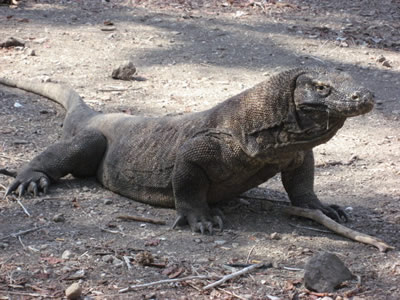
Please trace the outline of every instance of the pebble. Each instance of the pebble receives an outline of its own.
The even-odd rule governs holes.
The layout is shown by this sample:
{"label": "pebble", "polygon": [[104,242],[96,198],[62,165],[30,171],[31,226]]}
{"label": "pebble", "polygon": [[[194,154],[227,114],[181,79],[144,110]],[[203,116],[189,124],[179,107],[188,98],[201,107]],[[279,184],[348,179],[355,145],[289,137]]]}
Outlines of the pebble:
{"label": "pebble", "polygon": [[65,222],[65,218],[63,214],[55,214],[57,215],[53,216],[52,220],[55,222]]}
{"label": "pebble", "polygon": [[27,55],[30,56],[36,56],[36,53],[34,49],[30,49],[27,51]]}
{"label": "pebble", "polygon": [[61,258],[65,260],[69,260],[67,259],[71,258],[72,252],[69,250],[65,250],[62,255]]}
{"label": "pebble", "polygon": [[109,205],[113,203],[112,199],[106,199],[103,201],[104,205]]}
{"label": "pebble", "polygon": [[82,293],[82,288],[79,283],[73,283],[65,290],[65,294],[67,298],[67,299],[71,299],[71,300],[75,299],[79,299]]}
{"label": "pebble", "polygon": [[136,72],[136,68],[132,62],[130,61],[126,61],[112,71],[112,75],[111,75],[113,79],[127,80],[131,80],[133,76]]}
{"label": "pebble", "polygon": [[275,240],[280,240],[281,238],[281,236],[276,232],[275,232],[270,235],[270,239]]}
{"label": "pebble", "polygon": [[102,261],[108,263],[112,262],[114,259],[115,258],[111,255],[105,255],[102,257]]}
{"label": "pebble", "polygon": [[226,241],[224,240],[218,240],[214,241],[214,245],[215,244],[219,246],[226,244]]}
{"label": "pebble", "polygon": [[9,37],[2,42],[0,42],[0,48],[2,47],[6,48],[13,47],[24,47],[25,45],[25,41],[22,40],[17,38],[11,37]]}
{"label": "pebble", "polygon": [[384,66],[388,68],[392,68],[392,66],[388,60],[386,60],[381,64]]}

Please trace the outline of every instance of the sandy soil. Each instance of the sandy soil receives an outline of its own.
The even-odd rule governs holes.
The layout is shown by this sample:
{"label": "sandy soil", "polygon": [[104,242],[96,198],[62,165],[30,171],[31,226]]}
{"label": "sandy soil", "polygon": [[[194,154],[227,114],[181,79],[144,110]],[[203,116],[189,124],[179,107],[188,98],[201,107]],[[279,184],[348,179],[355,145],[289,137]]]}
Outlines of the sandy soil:
{"label": "sandy soil", "polygon": [[[169,231],[175,215],[173,210],[156,208],[135,202],[107,191],[92,179],[80,180],[68,178],[53,186],[48,196],[21,200],[29,215],[11,198],[0,200],[0,299],[62,298],[66,288],[74,282],[80,282],[85,299],[270,299],[268,295],[286,299],[317,299],[323,297],[306,291],[302,282],[303,271],[288,270],[283,267],[303,268],[306,261],[316,252],[324,250],[336,253],[353,272],[363,279],[358,289],[353,281],[329,297],[333,299],[400,299],[400,184],[400,98],[400,3],[396,1],[268,1],[106,1],[26,0],[15,6],[0,6],[0,41],[10,36],[26,40],[25,48],[0,49],[0,76],[66,82],[76,89],[96,110],[156,116],[171,113],[187,113],[206,109],[280,70],[301,65],[335,67],[347,71],[376,94],[377,104],[371,113],[347,121],[343,129],[328,143],[316,148],[316,191],[323,201],[349,207],[352,212],[349,227],[379,237],[397,249],[381,254],[373,247],[357,243],[330,233],[319,232],[301,227],[323,228],[312,221],[285,216],[276,204],[254,199],[235,201],[223,207],[226,218],[226,231],[212,236],[203,236],[186,229]],[[60,138],[63,112],[59,106],[35,95],[0,86],[0,167],[17,168]],[[225,265],[231,263],[273,262],[273,268],[262,269],[224,284],[220,288],[202,292],[201,287],[213,280],[201,280],[160,285],[119,294],[119,289],[135,284],[189,275],[223,275],[232,272]],[[116,81],[111,78],[111,70],[127,59],[133,61],[143,81]],[[165,220],[166,225],[121,221],[119,215],[137,215]],[[264,186],[275,191],[267,197],[286,200],[278,176]],[[150,252],[157,264],[143,267],[135,257],[144,251]],[[44,227],[16,238],[7,235],[36,227]],[[12,180],[0,175],[0,195]],[[123,257],[130,261],[130,269]]]}

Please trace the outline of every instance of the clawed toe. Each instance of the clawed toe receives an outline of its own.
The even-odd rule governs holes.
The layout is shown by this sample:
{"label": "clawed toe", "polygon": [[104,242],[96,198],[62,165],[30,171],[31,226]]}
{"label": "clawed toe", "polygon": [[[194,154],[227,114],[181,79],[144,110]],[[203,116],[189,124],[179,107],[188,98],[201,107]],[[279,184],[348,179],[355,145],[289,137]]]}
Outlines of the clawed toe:
{"label": "clawed toe", "polygon": [[13,193],[17,194],[20,197],[24,196],[27,193],[33,194],[36,197],[39,193],[39,189],[46,195],[49,185],[50,185],[50,181],[45,174],[39,172],[35,172],[31,171],[33,172],[28,172],[18,175],[14,181],[10,185],[6,190],[5,197]]}
{"label": "clawed toe", "polygon": [[178,226],[180,226],[185,223],[189,224],[190,228],[191,228],[192,232],[199,232],[202,234],[208,234],[212,235],[214,232],[214,225],[218,227],[218,231],[222,231],[223,227],[223,221],[220,215],[208,216],[202,215],[198,215],[194,213],[181,214],[179,212],[171,228],[174,229]]}

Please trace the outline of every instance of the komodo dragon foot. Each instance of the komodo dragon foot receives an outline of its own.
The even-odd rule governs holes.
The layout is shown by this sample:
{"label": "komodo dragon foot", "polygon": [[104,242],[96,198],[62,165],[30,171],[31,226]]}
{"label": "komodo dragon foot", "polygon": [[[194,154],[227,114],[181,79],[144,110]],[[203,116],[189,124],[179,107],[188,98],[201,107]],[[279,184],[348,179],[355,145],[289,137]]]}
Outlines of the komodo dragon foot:
{"label": "komodo dragon foot", "polygon": [[219,231],[223,231],[223,219],[222,221],[223,213],[218,209],[212,209],[207,213],[201,213],[197,211],[191,211],[189,210],[185,212],[177,212],[177,216],[172,226],[172,229],[175,229],[178,225],[181,226],[185,224],[189,224],[190,228],[191,228],[192,232],[200,232],[201,234],[205,234],[207,230],[211,236],[213,232],[214,225],[217,226]]}
{"label": "komodo dragon foot", "polygon": [[314,202],[308,203],[304,205],[294,205],[296,206],[304,208],[313,209],[317,209],[323,212],[324,214],[332,219],[337,222],[347,222],[348,220],[348,216],[347,214],[340,206],[336,205],[327,205],[323,204],[318,201],[319,202]]}
{"label": "komodo dragon foot", "polygon": [[6,192],[5,196],[7,196],[14,192],[20,197],[24,195],[27,192],[32,194],[36,197],[41,190],[45,195],[47,192],[47,190],[50,184],[50,180],[48,176],[41,172],[35,171],[28,168],[17,174],[16,179],[11,183]]}

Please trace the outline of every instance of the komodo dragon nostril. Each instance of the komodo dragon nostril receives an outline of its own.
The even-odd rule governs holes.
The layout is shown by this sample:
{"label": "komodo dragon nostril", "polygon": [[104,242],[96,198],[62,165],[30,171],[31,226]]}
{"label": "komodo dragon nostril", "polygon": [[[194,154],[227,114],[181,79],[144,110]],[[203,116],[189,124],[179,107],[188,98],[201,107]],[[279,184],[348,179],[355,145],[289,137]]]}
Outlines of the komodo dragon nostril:
{"label": "komodo dragon nostril", "polygon": [[358,92],[356,92],[351,95],[351,99],[356,101],[360,100],[360,93]]}

